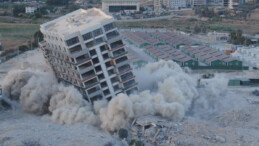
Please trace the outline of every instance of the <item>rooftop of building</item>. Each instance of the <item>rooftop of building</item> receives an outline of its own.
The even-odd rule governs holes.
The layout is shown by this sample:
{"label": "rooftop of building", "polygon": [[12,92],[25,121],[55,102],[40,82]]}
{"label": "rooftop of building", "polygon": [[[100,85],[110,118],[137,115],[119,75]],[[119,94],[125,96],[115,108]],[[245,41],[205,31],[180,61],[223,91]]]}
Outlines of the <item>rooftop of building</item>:
{"label": "rooftop of building", "polygon": [[111,19],[113,19],[113,17],[106,14],[101,10],[96,8],[92,8],[87,10],[81,9],[79,9],[75,11],[63,16],[51,21],[41,25],[41,29],[65,35],[73,33],[79,31],[81,31],[88,28],[93,27],[99,24],[101,24],[101,22]]}
{"label": "rooftop of building", "polygon": [[25,6],[27,7],[37,7],[41,4],[37,3],[30,3]]}

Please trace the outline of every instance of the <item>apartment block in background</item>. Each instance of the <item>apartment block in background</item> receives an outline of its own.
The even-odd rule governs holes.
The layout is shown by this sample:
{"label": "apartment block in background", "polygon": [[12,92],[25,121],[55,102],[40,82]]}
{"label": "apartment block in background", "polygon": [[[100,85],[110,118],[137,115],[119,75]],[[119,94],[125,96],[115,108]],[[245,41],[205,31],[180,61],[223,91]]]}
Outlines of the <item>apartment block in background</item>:
{"label": "apartment block in background", "polygon": [[185,0],[171,0],[171,7],[175,9],[183,8],[187,7],[187,1]]}
{"label": "apartment block in background", "polygon": [[77,88],[88,101],[92,101],[104,98],[109,100],[119,93],[124,93],[129,94],[137,90],[137,83],[135,82],[135,78],[128,60],[127,51],[119,33],[114,23],[114,19],[99,9],[94,8],[87,10],[80,9],[54,20],[41,25],[41,31],[44,35],[44,41],[39,44],[44,53],[46,59],[53,69],[59,81],[69,85],[72,84]]}
{"label": "apartment block in background", "polygon": [[241,1],[242,0],[224,0],[224,6],[230,9],[232,9],[238,7]]}
{"label": "apartment block in background", "polygon": [[222,7],[224,6],[224,0],[208,0],[207,3],[207,5],[213,7],[217,6]]}
{"label": "apartment block in background", "polygon": [[207,0],[193,0],[193,7],[203,7],[207,5]]}
{"label": "apartment block in background", "polygon": [[140,1],[138,0],[102,0],[102,10],[106,12],[113,13],[124,11],[125,12],[136,12],[140,10]]}
{"label": "apartment block in background", "polygon": [[171,9],[172,7],[172,0],[154,0],[153,3],[155,9],[163,9],[161,8],[167,9]]}

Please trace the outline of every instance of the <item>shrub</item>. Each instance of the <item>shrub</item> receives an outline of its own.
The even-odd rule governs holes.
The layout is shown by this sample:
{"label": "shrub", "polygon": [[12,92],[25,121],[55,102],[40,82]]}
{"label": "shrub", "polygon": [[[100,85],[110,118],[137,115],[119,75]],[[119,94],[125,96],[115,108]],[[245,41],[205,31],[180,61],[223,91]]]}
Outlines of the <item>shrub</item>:
{"label": "shrub", "polygon": [[136,141],[135,146],[144,146],[144,143],[143,142],[139,140],[140,141]]}
{"label": "shrub", "polygon": [[41,146],[39,142],[38,141],[30,140],[25,140],[27,141],[23,141],[21,146]]}
{"label": "shrub", "polygon": [[122,128],[121,128],[118,133],[120,138],[123,139],[128,137],[128,131],[126,129]]}

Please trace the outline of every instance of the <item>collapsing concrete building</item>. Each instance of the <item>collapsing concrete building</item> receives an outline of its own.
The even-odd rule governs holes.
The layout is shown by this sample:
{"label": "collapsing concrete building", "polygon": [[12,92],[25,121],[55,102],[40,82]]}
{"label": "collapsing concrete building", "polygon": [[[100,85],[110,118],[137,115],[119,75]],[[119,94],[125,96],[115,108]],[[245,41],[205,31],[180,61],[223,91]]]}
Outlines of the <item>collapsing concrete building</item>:
{"label": "collapsing concrete building", "polygon": [[54,20],[41,25],[41,31],[44,35],[44,41],[39,44],[44,53],[46,59],[53,69],[58,80],[66,84],[73,84],[82,94],[88,101],[92,101],[104,98],[108,100],[120,93],[124,93],[129,94],[137,90],[137,84],[135,81],[135,77],[132,72],[132,68],[129,63],[127,51],[119,33],[114,23],[114,19],[100,10],[95,8],[87,10],[80,9]]}

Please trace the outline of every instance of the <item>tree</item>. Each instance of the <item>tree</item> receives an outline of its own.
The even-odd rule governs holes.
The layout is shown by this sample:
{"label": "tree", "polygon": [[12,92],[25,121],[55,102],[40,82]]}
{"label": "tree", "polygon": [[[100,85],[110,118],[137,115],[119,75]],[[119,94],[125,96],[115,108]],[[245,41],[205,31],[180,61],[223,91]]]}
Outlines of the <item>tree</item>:
{"label": "tree", "polygon": [[254,43],[250,40],[252,39],[247,39],[246,42],[247,47],[248,46]]}
{"label": "tree", "polygon": [[44,37],[42,33],[40,32],[42,31],[38,31],[34,33],[34,40],[39,41],[43,41]]}
{"label": "tree", "polygon": [[30,46],[31,44],[33,48],[38,47],[38,43],[42,41],[43,41],[44,37],[42,33],[40,32],[42,31],[38,31],[34,33],[34,38],[33,42],[29,42]]}
{"label": "tree", "polygon": [[201,27],[196,25],[194,28],[194,33],[196,34],[201,32]]}
{"label": "tree", "polygon": [[201,29],[202,33],[206,33],[207,31],[207,30],[206,26],[201,26]]}
{"label": "tree", "polygon": [[47,5],[54,6],[63,6],[61,5],[65,6],[63,5],[68,5],[69,1],[70,0],[48,0],[46,1]]}
{"label": "tree", "polygon": [[22,45],[18,47],[19,51],[24,52],[30,49],[29,48],[27,45]]}
{"label": "tree", "polygon": [[16,17],[18,17],[20,13],[25,13],[25,5],[21,4],[16,4],[18,5],[14,5],[13,10],[13,15]]}
{"label": "tree", "polygon": [[119,128],[118,134],[121,139],[127,138],[128,136],[128,131],[126,129],[122,128],[120,130]]}
{"label": "tree", "polygon": [[69,11],[74,11],[80,8],[80,6],[73,4],[72,4],[68,6]]}
{"label": "tree", "polygon": [[37,18],[41,18],[42,16],[42,14],[38,11],[34,13],[34,16]]}
{"label": "tree", "polygon": [[238,29],[236,33],[236,35],[238,38],[242,37],[242,32],[243,34],[242,30]]}
{"label": "tree", "polygon": [[202,17],[207,17],[211,18],[217,16],[211,8],[210,10],[207,6],[206,8],[197,8],[195,9],[195,13]]}
{"label": "tree", "polygon": [[49,9],[45,6],[41,7],[38,9],[38,12],[42,15],[46,15],[47,13],[47,9]]}
{"label": "tree", "polygon": [[242,30],[238,30],[236,31],[232,31],[230,34],[231,42],[236,45],[243,45],[245,43],[245,39],[242,34]]}

